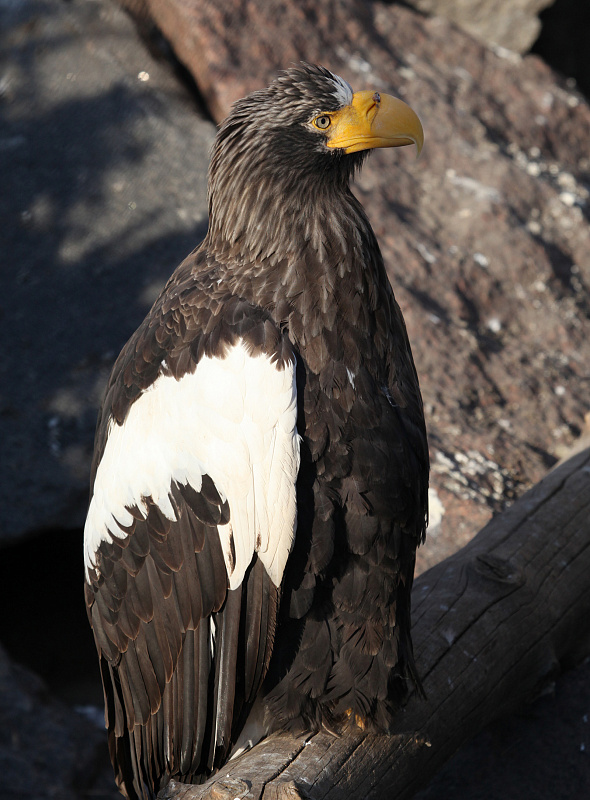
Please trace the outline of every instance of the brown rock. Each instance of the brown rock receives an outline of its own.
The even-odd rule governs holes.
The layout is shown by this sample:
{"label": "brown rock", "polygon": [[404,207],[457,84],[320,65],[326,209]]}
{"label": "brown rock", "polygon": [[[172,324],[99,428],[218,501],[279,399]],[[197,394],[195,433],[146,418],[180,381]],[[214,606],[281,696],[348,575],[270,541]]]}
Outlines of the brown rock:
{"label": "brown rock", "polygon": [[230,106],[235,100],[268,83],[278,71],[301,60],[318,63],[332,63],[334,68],[344,69],[348,56],[359,37],[365,37],[371,25],[371,5],[364,0],[324,0],[320,3],[310,0],[291,2],[287,0],[241,0],[220,3],[197,0],[120,0],[133,14],[142,18],[151,17],[172,45],[176,54],[193,75],[213,117],[219,122],[227,115]]}
{"label": "brown rock", "polygon": [[290,3],[277,1],[224,4],[224,9],[194,0],[146,0],[149,10],[193,74],[217,119],[222,119],[234,99],[268,82],[279,68],[297,60],[318,61],[346,77],[355,88],[376,87],[402,96],[420,113],[426,132],[426,145],[418,163],[408,151],[374,153],[358,180],[357,190],[379,237],[394,289],[405,314],[423,390],[432,451],[432,482],[447,509],[439,535],[426,544],[425,563],[461,544],[489,516],[538,479],[579,434],[588,405],[586,383],[590,370],[590,344],[584,330],[589,310],[590,261],[587,178],[590,167],[587,150],[590,110],[582,97],[572,92],[536,57],[499,56],[441,18],[425,18],[405,7],[354,0]]}

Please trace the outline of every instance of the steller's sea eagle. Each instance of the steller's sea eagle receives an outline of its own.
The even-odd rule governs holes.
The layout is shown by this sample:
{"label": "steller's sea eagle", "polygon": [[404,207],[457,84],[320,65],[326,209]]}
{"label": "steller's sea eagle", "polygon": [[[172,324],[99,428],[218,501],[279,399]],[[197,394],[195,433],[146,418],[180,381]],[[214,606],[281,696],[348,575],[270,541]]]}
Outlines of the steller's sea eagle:
{"label": "steller's sea eagle", "polygon": [[97,646],[104,689],[109,745],[118,785],[130,800],[153,798],[168,781],[201,782],[239,749],[278,729],[327,729],[338,732],[353,724],[384,732],[415,675],[410,634],[410,599],[416,547],[424,538],[427,510],[428,452],[420,391],[403,318],[392,291],[373,229],[348,184],[370,149],[423,143],[422,127],[415,113],[400,100],[373,90],[353,93],[348,83],[322,67],[303,65],[285,71],[266,89],[237,102],[217,134],[209,174],[209,230],[202,244],[182,262],[115,363],[98,421],[84,544],[87,610]]}

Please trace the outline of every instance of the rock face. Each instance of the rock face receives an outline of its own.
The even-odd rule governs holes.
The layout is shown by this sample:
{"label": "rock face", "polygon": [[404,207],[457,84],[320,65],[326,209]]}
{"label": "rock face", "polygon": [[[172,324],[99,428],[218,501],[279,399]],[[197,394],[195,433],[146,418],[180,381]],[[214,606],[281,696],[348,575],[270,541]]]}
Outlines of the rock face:
{"label": "rock face", "polygon": [[[536,481],[581,431],[588,406],[583,381],[590,372],[583,318],[588,314],[588,106],[536,58],[500,57],[440,18],[428,19],[404,7],[358,0],[226,2],[222,5],[191,0],[133,0],[135,10],[155,19],[193,75],[216,120],[222,119],[234,99],[268,82],[280,67],[300,59],[325,63],[357,87],[374,86],[405,97],[422,115],[427,137],[423,156],[416,164],[408,151],[373,154],[356,187],[373,221],[410,329],[424,394],[432,444],[433,484],[447,516],[433,558],[460,544],[522,487]],[[10,58],[2,83],[6,133],[0,153],[8,180],[3,196],[3,248],[8,266],[0,274],[3,338],[17,343],[3,352],[0,426],[2,442],[0,535],[7,537],[53,525],[72,527],[82,524],[96,407],[112,360],[173,268],[201,237],[206,226],[205,175],[213,126],[198,119],[172,77],[135,43],[134,27],[111,5],[65,5],[47,1],[2,7],[5,46]]]}
{"label": "rock face", "polygon": [[[133,0],[134,10],[159,25],[194,77],[215,119],[222,119],[234,99],[268,82],[279,69],[300,59],[324,63],[359,88],[374,86],[404,97],[422,115],[427,143],[418,163],[408,151],[375,153],[356,186],[379,236],[394,288],[406,316],[423,389],[432,446],[433,486],[445,511],[438,540],[422,551],[422,566],[461,545],[494,511],[543,474],[581,432],[588,405],[583,381],[590,372],[590,349],[582,322],[588,313],[588,106],[535,57],[501,57],[440,18],[426,18],[405,7],[355,0],[202,3],[197,0]],[[11,60],[2,82],[6,133],[0,153],[9,182],[2,196],[7,267],[0,275],[3,336],[16,344],[3,352],[0,426],[1,535],[7,537],[53,525],[72,527],[82,524],[96,408],[113,359],[176,264],[197,244],[206,227],[205,173],[214,127],[197,117],[172,76],[137,45],[132,24],[110,5],[45,2],[1,6],[5,44]]]}
{"label": "rock face", "polygon": [[423,390],[432,449],[433,485],[446,512],[439,537],[420,552],[422,568],[463,543],[489,516],[544,473],[581,432],[589,405],[584,381],[590,372],[590,344],[583,328],[590,309],[587,291],[590,283],[587,132],[590,127],[590,110],[582,97],[572,91],[537,58],[492,51],[441,18],[425,18],[404,7],[358,0],[286,3],[276,0],[218,5],[189,0],[143,0],[143,14],[150,14],[192,73],[217,121],[223,118],[234,100],[266,82],[284,65],[297,60],[320,61],[359,88],[375,87],[401,96],[420,113],[426,132],[426,146],[417,164],[408,151],[374,153],[359,178],[357,189],[379,237],[393,286],[406,317]]}
{"label": "rock face", "polygon": [[206,171],[215,127],[195,114],[193,102],[171,73],[147,53],[126,13],[107,3],[65,3],[53,0],[0,3],[0,38],[6,59],[0,72],[0,170],[3,185],[0,194],[0,339],[3,344],[0,366],[0,541],[7,541],[32,530],[50,527],[81,527],[87,506],[89,465],[98,403],[114,358],[147,311],[155,295],[176,264],[197,244],[206,229]]}
{"label": "rock face", "polygon": [[538,36],[542,25],[537,14],[552,4],[555,0],[408,0],[409,4],[426,14],[444,17],[458,25],[467,32],[488,44],[495,45],[520,53],[527,52]]}
{"label": "rock face", "polygon": [[[73,800],[82,796],[95,782],[97,771],[108,757],[104,733],[79,714],[68,709],[48,696],[47,690],[36,676],[10,662],[4,650],[0,647],[0,762],[2,766],[0,777],[0,793],[1,797],[30,798],[37,800]],[[100,795],[106,800],[117,797],[111,782]]]}

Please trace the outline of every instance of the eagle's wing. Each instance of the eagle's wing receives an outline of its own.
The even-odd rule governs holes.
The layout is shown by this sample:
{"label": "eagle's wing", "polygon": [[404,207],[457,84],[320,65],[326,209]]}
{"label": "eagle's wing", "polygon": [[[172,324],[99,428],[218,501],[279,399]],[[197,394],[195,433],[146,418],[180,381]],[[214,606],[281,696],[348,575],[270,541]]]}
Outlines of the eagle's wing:
{"label": "eagle's wing", "polygon": [[225,760],[264,676],[272,649],[278,591],[296,526],[296,481],[299,464],[295,359],[279,332],[259,310],[237,299],[196,312],[198,296],[193,293],[190,316],[180,301],[161,300],[121,354],[110,382],[97,436],[95,472],[85,533],[86,601],[101,663],[111,753],[120,771],[118,779],[130,796],[147,797],[160,776],[172,774],[188,780]]}

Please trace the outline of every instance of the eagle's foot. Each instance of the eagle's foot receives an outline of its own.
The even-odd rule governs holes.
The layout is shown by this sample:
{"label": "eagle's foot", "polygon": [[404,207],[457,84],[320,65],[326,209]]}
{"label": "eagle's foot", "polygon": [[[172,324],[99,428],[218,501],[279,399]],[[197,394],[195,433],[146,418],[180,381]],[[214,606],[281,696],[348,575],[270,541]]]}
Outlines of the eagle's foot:
{"label": "eagle's foot", "polygon": [[358,727],[361,731],[365,731],[367,729],[368,725],[367,721],[361,716],[353,711],[353,709],[347,709],[345,714],[348,719],[349,726],[354,726]]}

